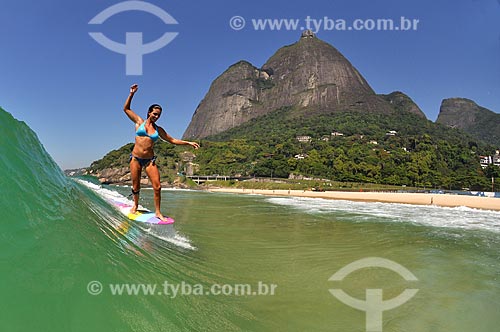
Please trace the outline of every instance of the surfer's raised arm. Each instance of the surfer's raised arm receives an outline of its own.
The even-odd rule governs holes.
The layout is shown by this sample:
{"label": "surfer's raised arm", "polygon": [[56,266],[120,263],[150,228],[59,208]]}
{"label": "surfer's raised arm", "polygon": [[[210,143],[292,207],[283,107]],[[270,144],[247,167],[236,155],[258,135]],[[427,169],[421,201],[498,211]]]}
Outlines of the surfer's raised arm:
{"label": "surfer's raised arm", "polygon": [[130,88],[130,92],[126,100],[124,107],[124,111],[131,121],[135,122],[134,123],[138,124],[143,121],[142,120],[135,112],[131,110],[131,103],[134,95],[137,91],[138,90],[138,86],[137,84],[133,84]]}

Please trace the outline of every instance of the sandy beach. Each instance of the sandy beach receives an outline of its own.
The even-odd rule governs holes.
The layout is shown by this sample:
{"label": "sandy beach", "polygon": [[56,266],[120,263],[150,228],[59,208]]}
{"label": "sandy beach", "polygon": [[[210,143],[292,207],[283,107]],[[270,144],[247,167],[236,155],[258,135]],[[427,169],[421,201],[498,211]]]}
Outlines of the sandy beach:
{"label": "sandy beach", "polygon": [[462,206],[480,209],[500,211],[500,199],[491,197],[483,197],[459,195],[441,194],[409,193],[360,192],[344,192],[334,191],[322,192],[295,190],[271,190],[249,189],[217,188],[212,188],[207,191],[243,194],[256,194],[272,196],[286,196],[301,197],[359,201],[372,202],[395,203],[422,205],[433,205],[445,207],[455,207]]}

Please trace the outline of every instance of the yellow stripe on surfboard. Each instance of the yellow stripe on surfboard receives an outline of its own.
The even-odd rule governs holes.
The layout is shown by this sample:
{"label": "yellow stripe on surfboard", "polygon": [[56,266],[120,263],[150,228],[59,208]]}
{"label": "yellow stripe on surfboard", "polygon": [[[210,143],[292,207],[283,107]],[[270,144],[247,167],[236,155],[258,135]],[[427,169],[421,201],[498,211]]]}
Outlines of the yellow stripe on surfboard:
{"label": "yellow stripe on surfboard", "polygon": [[131,213],[130,212],[127,216],[129,219],[134,220],[138,218],[138,217],[142,215],[142,213],[141,212],[137,212],[133,214]]}

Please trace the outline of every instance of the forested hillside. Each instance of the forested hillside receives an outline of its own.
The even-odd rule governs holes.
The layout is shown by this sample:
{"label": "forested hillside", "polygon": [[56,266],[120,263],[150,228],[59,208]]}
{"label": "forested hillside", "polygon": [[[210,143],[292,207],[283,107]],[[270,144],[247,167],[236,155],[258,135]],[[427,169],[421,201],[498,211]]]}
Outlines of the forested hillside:
{"label": "forested hillside", "polygon": [[[492,153],[494,148],[458,130],[433,123],[415,114],[395,110],[393,114],[339,112],[317,116],[299,115],[292,110],[284,108],[202,141],[201,148],[195,152],[197,158],[193,159],[195,174],[210,175],[214,174],[247,176],[288,178],[291,174],[317,177],[331,180],[453,189],[469,188],[474,189],[488,189],[491,181],[479,165],[479,155]],[[180,154],[188,149],[163,143],[157,145],[158,164],[166,176],[185,171],[187,163]],[[132,146],[131,144],[110,153],[106,157],[92,165],[92,169],[125,166]]]}

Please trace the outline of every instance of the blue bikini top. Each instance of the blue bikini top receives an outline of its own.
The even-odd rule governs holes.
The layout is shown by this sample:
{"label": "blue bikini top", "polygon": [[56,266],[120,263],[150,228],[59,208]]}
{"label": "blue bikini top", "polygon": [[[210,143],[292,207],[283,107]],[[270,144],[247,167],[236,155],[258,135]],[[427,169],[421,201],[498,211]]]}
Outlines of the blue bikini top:
{"label": "blue bikini top", "polygon": [[136,136],[146,136],[150,138],[155,142],[158,140],[159,136],[157,128],[157,127],[154,123],[153,125],[155,129],[155,131],[153,134],[149,135],[146,130],[145,125],[146,121],[144,121],[139,127],[136,132]]}

